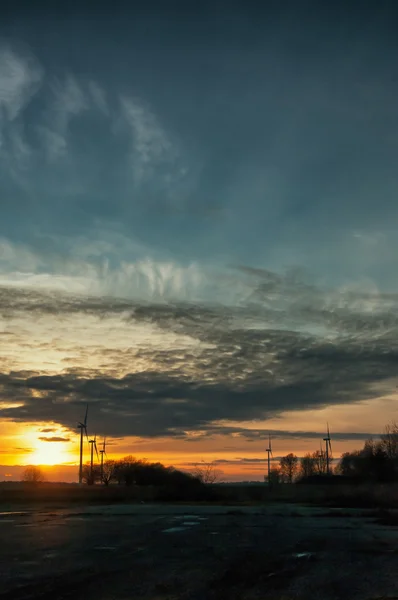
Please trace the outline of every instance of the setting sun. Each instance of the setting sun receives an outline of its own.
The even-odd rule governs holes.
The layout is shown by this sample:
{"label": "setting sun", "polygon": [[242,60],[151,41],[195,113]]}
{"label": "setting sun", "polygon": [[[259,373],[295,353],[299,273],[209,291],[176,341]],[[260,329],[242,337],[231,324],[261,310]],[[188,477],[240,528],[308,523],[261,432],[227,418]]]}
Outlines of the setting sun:
{"label": "setting sun", "polygon": [[72,456],[69,450],[69,444],[65,443],[51,443],[40,441],[38,441],[34,450],[30,455],[29,462],[34,465],[60,465],[71,461]]}
{"label": "setting sun", "polygon": [[27,448],[26,462],[33,465],[47,465],[45,466],[58,465],[74,462],[77,456],[74,440],[66,430],[56,426],[52,427],[50,432],[44,432],[36,426],[23,435]]}

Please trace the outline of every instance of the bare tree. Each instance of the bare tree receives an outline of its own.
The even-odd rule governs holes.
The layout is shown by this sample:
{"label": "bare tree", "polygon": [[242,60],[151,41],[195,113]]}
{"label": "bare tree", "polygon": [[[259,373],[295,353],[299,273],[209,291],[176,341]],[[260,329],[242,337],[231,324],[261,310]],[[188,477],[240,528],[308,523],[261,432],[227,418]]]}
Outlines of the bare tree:
{"label": "bare tree", "polygon": [[45,477],[43,472],[41,468],[37,466],[32,465],[25,468],[22,478],[24,482],[33,484],[37,484],[45,481]]}
{"label": "bare tree", "polygon": [[383,449],[386,453],[389,459],[394,461],[398,461],[398,424],[394,421],[385,426],[384,434],[381,437],[381,444]]}
{"label": "bare tree", "polygon": [[102,477],[102,481],[106,487],[107,486],[108,486],[111,481],[116,479],[116,461],[112,460],[108,460],[103,463]]}
{"label": "bare tree", "polygon": [[300,477],[310,477],[314,475],[317,471],[316,458],[313,453],[306,453],[300,460]]}
{"label": "bare tree", "polygon": [[315,469],[315,474],[319,475],[323,475],[327,473],[327,459],[326,452],[322,449],[313,453],[312,456],[314,461]]}
{"label": "bare tree", "polygon": [[204,484],[212,484],[221,481],[223,476],[223,472],[215,466],[214,462],[206,462],[202,460],[201,463],[195,465],[192,474]]}
{"label": "bare tree", "polygon": [[294,478],[298,471],[299,465],[298,461],[298,457],[292,453],[291,453],[281,458],[280,463],[280,470],[283,477],[287,482],[292,483]]}
{"label": "bare tree", "polygon": [[91,463],[86,463],[82,469],[82,481],[89,485],[93,485],[96,483],[101,481],[100,466],[95,464],[91,472]]}

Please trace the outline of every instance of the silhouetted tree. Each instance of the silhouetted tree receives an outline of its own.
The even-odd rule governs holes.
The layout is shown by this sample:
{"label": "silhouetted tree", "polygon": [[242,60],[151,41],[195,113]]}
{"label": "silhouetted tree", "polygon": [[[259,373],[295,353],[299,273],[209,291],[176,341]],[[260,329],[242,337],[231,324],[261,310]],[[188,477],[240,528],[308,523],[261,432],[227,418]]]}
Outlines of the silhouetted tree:
{"label": "silhouetted tree", "polygon": [[[315,469],[315,473],[313,474],[320,475],[325,475],[327,472],[327,458],[326,453],[325,451],[321,449],[314,452],[311,456],[313,457],[314,461]],[[329,468],[331,472],[332,468],[330,464]]]}
{"label": "silhouetted tree", "polygon": [[381,437],[381,447],[386,454],[390,462],[396,478],[398,478],[398,424],[394,421],[387,425],[386,426],[384,432]]}
{"label": "silhouetted tree", "polygon": [[195,477],[204,484],[213,484],[222,480],[223,475],[223,471],[217,468],[215,462],[209,462],[202,461],[194,466],[193,475]]}
{"label": "silhouetted tree", "polygon": [[362,450],[344,453],[341,457],[337,469],[337,473],[348,478],[364,481],[383,482],[393,481],[396,476],[394,461],[387,453],[385,444],[382,440],[377,442],[372,439],[366,441]]}
{"label": "silhouetted tree", "polygon": [[83,482],[87,484],[88,485],[93,485],[101,481],[100,466],[98,465],[93,465],[93,469],[91,473],[91,465],[89,462],[84,465],[83,466]]}
{"label": "silhouetted tree", "polygon": [[292,453],[289,454],[281,458],[280,463],[280,469],[283,479],[291,484],[298,471],[299,465],[298,461],[298,457]]}
{"label": "silhouetted tree", "polygon": [[317,462],[314,453],[306,453],[300,460],[300,477],[310,477],[314,475],[317,471]]}
{"label": "silhouetted tree", "polygon": [[106,460],[103,464],[102,477],[102,481],[106,487],[107,486],[112,482],[110,481],[116,480],[116,476],[117,462],[114,460]]}
{"label": "silhouetted tree", "polygon": [[37,484],[45,481],[45,477],[43,472],[41,468],[37,466],[32,465],[27,467],[23,470],[22,480],[27,483],[33,484]]}
{"label": "silhouetted tree", "polygon": [[268,481],[268,475],[265,476],[265,479],[271,486],[279,484],[281,481],[282,477],[281,473],[280,468],[279,468],[275,466],[270,468],[269,479]]}
{"label": "silhouetted tree", "polygon": [[131,485],[179,486],[188,486],[200,484],[199,480],[192,475],[178,470],[172,467],[166,467],[160,463],[150,463],[145,459],[137,459],[131,456],[128,456],[116,462],[113,476],[120,485],[133,486]]}

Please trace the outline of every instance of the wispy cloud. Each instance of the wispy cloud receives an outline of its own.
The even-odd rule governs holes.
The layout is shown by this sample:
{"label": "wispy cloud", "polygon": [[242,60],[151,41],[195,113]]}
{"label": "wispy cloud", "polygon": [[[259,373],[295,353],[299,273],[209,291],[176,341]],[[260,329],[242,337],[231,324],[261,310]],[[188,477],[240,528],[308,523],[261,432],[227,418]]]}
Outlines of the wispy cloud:
{"label": "wispy cloud", "polygon": [[0,45],[0,119],[5,119],[12,121],[17,118],[21,111],[28,103],[33,96],[38,90],[43,78],[43,70],[38,64],[33,57],[18,52],[6,45]]}
{"label": "wispy cloud", "polygon": [[153,174],[155,168],[160,168],[165,162],[170,163],[176,158],[176,149],[169,137],[158,122],[156,116],[143,103],[136,99],[125,97],[121,97],[121,109],[125,119],[131,131],[132,157],[132,167],[135,179],[137,183],[142,183]]}
{"label": "wispy cloud", "polygon": [[31,155],[31,149],[26,137],[23,122],[21,118],[23,111],[29,104],[32,99],[39,90],[44,76],[44,71],[34,58],[26,52],[17,52],[9,46],[0,43],[0,160],[6,168],[7,174],[20,185],[24,184],[24,170],[28,166]]}
{"label": "wispy cloud", "polygon": [[94,81],[90,81],[88,84],[88,90],[92,100],[97,108],[105,115],[109,116],[109,109],[106,92],[98,83]]}

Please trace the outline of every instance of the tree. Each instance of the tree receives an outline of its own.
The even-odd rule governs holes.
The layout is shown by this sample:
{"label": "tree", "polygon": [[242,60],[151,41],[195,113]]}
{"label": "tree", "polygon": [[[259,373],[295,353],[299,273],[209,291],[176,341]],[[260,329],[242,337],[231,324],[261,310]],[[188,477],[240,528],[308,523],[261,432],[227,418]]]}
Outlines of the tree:
{"label": "tree", "polygon": [[398,470],[398,424],[394,421],[385,426],[384,434],[381,437],[381,444],[382,448],[385,452],[388,457],[394,464],[396,470]]}
{"label": "tree", "polygon": [[24,482],[32,484],[37,484],[45,481],[45,477],[43,472],[41,468],[37,466],[32,465],[27,467],[26,467],[23,473],[23,477],[22,478]]}
{"label": "tree", "polygon": [[313,453],[306,453],[300,460],[300,476],[305,478],[313,476],[317,471],[317,460]]}
{"label": "tree", "polygon": [[223,471],[219,469],[215,466],[214,462],[206,462],[202,460],[201,463],[195,465],[192,475],[199,480],[202,484],[213,484],[222,480],[223,475]]}
{"label": "tree", "polygon": [[267,483],[271,486],[279,484],[281,481],[281,472],[279,468],[275,466],[270,468],[269,479],[268,476],[263,477]]}
{"label": "tree", "polygon": [[102,477],[102,481],[106,487],[107,486],[108,486],[111,481],[115,479],[116,479],[116,471],[117,465],[116,461],[112,460],[106,460],[103,464]]}
{"label": "tree", "polygon": [[200,485],[200,481],[192,475],[178,470],[172,467],[166,467],[160,463],[150,463],[145,459],[137,459],[131,456],[127,456],[119,461],[116,461],[112,477],[121,485],[131,486],[134,485],[142,486],[151,485],[160,487],[165,486],[176,487],[180,489]]}
{"label": "tree", "polygon": [[283,479],[288,482],[292,483],[295,476],[296,476],[299,466],[298,457],[292,453],[289,454],[281,458],[280,463],[280,469]]}
{"label": "tree", "polygon": [[98,465],[93,465],[93,469],[91,473],[91,463],[87,462],[84,466],[83,464],[83,482],[89,485],[93,485],[100,481],[101,481],[100,466]]}
{"label": "tree", "polygon": [[390,458],[383,440],[377,441],[371,439],[366,441],[362,450],[344,453],[341,458],[337,468],[338,473],[343,476],[362,481],[384,482],[393,481],[396,477],[395,465],[394,460]]}
{"label": "tree", "polygon": [[[314,475],[315,474],[319,475],[323,475],[327,474],[327,459],[326,452],[322,449],[312,453],[312,457],[314,461],[315,471]],[[330,465],[329,468],[330,470]]]}

